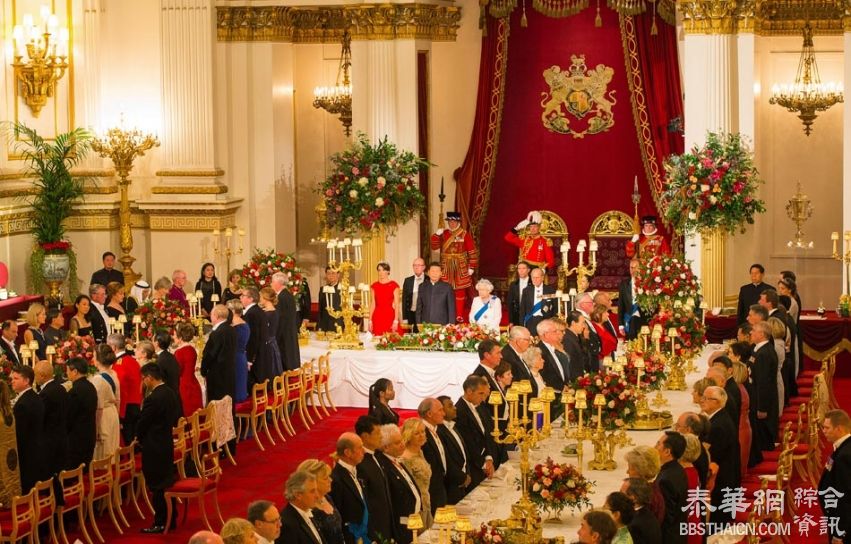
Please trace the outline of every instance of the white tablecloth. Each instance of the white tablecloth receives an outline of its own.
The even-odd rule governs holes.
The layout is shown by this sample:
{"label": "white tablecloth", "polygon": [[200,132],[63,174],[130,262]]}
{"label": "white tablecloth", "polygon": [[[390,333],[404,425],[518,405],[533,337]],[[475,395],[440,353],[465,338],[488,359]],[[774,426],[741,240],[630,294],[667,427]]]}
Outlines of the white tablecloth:
{"label": "white tablecloth", "polygon": [[329,380],[331,396],[336,406],[353,407],[368,407],[368,389],[378,378],[387,378],[393,382],[396,395],[395,400],[390,403],[393,408],[416,409],[423,398],[447,395],[455,400],[462,395],[462,382],[478,366],[478,355],[474,353],[454,353],[403,351],[378,351],[367,341],[365,350],[331,350],[327,342],[312,340],[308,346],[302,346],[300,352],[302,359],[316,359],[330,350],[331,376]]}

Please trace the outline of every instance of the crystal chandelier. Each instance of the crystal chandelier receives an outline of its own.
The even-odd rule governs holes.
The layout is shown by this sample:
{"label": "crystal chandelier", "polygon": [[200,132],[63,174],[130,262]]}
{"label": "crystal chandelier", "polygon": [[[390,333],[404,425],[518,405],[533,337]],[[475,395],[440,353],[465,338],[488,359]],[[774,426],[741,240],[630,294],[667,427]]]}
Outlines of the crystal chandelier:
{"label": "crystal chandelier", "polygon": [[835,104],[844,102],[842,84],[836,84],[832,82],[825,84],[821,83],[814,51],[812,29],[808,20],[803,27],[803,47],[796,74],[794,84],[773,85],[771,97],[768,102],[786,108],[789,112],[797,113],[804,125],[804,132],[808,137],[812,131],[811,127],[817,116],[816,112],[825,111]]}
{"label": "crystal chandelier", "polygon": [[346,136],[351,135],[352,115],[352,90],[349,72],[351,65],[351,38],[347,29],[343,34],[342,50],[335,87],[315,87],[313,107],[323,109],[332,114],[339,115]]}

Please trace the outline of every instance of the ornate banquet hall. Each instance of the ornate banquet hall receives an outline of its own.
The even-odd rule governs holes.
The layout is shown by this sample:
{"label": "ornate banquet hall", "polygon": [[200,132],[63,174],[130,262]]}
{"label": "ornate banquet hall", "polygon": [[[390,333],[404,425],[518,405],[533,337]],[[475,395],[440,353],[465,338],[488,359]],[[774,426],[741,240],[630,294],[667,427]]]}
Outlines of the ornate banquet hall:
{"label": "ornate banquet hall", "polygon": [[[34,537],[46,542],[235,542],[336,544],[362,542],[701,542],[817,542],[851,528],[851,497],[825,504],[825,488],[851,493],[831,476],[851,428],[851,271],[851,161],[842,83],[851,72],[851,4],[811,0],[437,0],[391,3],[269,0],[7,0],[0,11],[5,35],[0,169],[0,397],[0,460],[0,541]],[[97,407],[78,413],[78,377],[97,388]],[[665,483],[673,464],[690,479],[677,497]],[[654,519],[656,533],[633,530],[633,509]],[[635,479],[651,483],[654,505],[641,504]],[[410,456],[428,465],[424,487],[410,464]],[[643,475],[636,458],[655,459],[655,473]],[[722,489],[744,494],[731,513]],[[461,485],[449,474],[458,457]]]}

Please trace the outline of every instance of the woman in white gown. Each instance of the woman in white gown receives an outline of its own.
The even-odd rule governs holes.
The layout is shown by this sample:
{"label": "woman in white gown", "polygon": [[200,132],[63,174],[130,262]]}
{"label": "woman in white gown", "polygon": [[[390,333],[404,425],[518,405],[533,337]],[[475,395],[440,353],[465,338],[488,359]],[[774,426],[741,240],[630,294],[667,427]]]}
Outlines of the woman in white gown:
{"label": "woman in white gown", "polygon": [[477,324],[489,330],[498,331],[502,316],[502,311],[500,299],[492,294],[494,287],[492,283],[486,279],[480,279],[476,285],[476,289],[479,295],[473,299],[469,319],[470,324]]}
{"label": "woman in white gown", "polygon": [[97,391],[98,403],[96,415],[97,437],[93,460],[101,459],[113,455],[120,445],[120,427],[118,409],[120,401],[120,392],[118,376],[111,368],[116,359],[113,350],[106,344],[101,344],[96,347],[95,358],[97,373],[89,379]]}

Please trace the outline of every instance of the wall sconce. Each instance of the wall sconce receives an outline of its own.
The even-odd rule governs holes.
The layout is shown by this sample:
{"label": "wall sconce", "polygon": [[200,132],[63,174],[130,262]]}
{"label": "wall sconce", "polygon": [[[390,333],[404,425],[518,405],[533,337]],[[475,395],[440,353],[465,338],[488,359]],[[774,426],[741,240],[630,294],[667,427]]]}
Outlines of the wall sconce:
{"label": "wall sconce", "polygon": [[[40,14],[43,27],[34,26],[32,14],[24,14],[23,24],[14,26],[13,34],[15,51],[12,65],[16,79],[20,82],[20,92],[25,102],[30,108],[34,116],[38,117],[48,98],[53,96],[56,83],[64,76],[67,67],[69,32],[67,28],[58,29],[57,35],[58,20],[55,14],[51,14],[48,6],[42,6]],[[56,42],[51,40],[56,37]]]}

